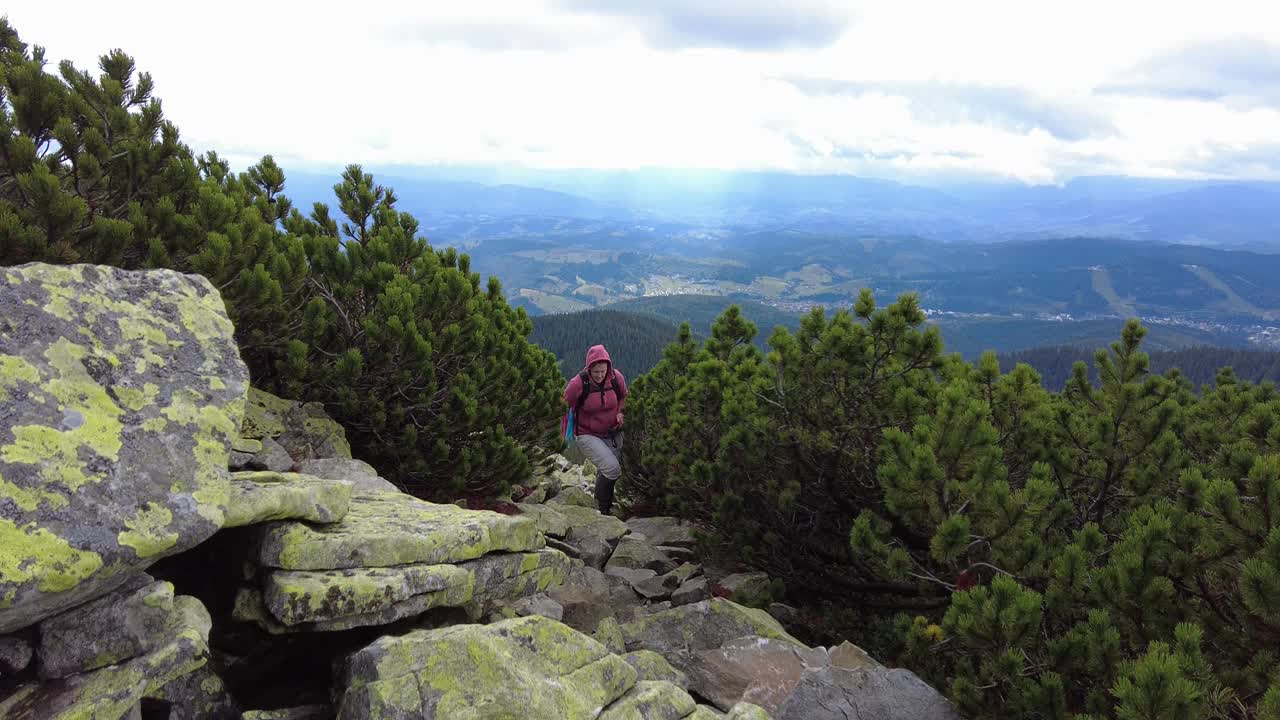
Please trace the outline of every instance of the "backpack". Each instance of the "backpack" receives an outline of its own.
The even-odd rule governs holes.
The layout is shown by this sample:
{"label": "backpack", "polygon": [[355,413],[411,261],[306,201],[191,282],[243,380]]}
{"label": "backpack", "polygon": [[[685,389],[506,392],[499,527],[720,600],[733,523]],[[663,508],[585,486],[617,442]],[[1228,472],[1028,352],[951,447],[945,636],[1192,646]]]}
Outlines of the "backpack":
{"label": "backpack", "polygon": [[[572,442],[576,433],[576,418],[590,393],[590,379],[588,371],[584,370],[579,373],[578,377],[582,384],[583,390],[580,394],[575,405],[562,420],[562,431],[566,441]],[[616,371],[611,367],[605,383],[601,385],[599,392],[602,398],[606,390],[614,392],[618,397],[620,403],[625,397],[625,393],[619,393],[616,384]]]}

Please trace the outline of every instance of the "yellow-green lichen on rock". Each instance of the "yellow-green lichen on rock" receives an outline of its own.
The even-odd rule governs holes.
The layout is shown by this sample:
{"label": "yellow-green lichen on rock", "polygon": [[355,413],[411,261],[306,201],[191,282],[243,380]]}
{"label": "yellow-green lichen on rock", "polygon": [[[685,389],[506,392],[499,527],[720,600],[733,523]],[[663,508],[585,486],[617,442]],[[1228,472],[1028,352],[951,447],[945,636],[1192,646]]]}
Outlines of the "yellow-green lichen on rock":
{"label": "yellow-green lichen on rock", "polygon": [[57,266],[30,264],[0,269],[0,423],[0,533],[0,634],[112,591],[130,567],[139,568],[208,539],[223,524],[228,488],[226,464],[243,415],[247,378],[220,295],[204,278],[167,271],[131,271],[88,265]]}
{"label": "yellow-green lichen on rock", "polygon": [[246,411],[242,421],[240,433],[243,438],[259,439],[278,436],[284,432],[285,428],[282,418],[286,416],[297,403],[276,396],[256,388],[250,388],[247,395]]}
{"label": "yellow-green lichen on rock", "polygon": [[558,622],[537,615],[483,625],[460,625],[381,638],[347,658],[337,680],[342,694],[337,716],[341,720],[367,720],[390,717],[431,717],[440,720],[507,718],[514,720],[590,720],[636,685],[636,671],[594,640]]}
{"label": "yellow-green lichen on rock", "polygon": [[[638,676],[641,680],[666,681],[683,688],[688,688],[688,678],[684,673],[676,669],[662,656],[655,652],[648,650],[640,650],[623,655],[624,660],[637,669]],[[621,636],[619,629],[619,641]]]}
{"label": "yellow-green lichen on rock", "polygon": [[303,520],[316,523],[334,523],[345,517],[349,509],[353,486],[350,482],[324,479],[304,474],[264,471],[232,472],[224,527],[235,527],[281,520]]}
{"label": "yellow-green lichen on rock", "polygon": [[696,710],[696,702],[685,690],[669,682],[661,681],[640,681],[621,698],[608,707],[598,716],[599,720],[680,720]]}
{"label": "yellow-green lichen on rock", "polygon": [[469,601],[474,590],[474,574],[460,566],[447,564],[427,565],[418,564],[386,568],[362,568],[332,571],[273,571],[263,581],[264,602],[275,618],[285,625],[332,620],[350,616],[380,612],[416,596],[430,594],[432,602],[420,609],[425,610],[439,605],[459,606]]}
{"label": "yellow-green lichen on rock", "polygon": [[103,565],[102,557],[96,553],[73,548],[66,540],[32,522],[20,527],[6,518],[0,518],[0,588],[6,588],[7,592],[0,596],[0,608],[7,609],[11,606],[18,588],[34,582],[37,590],[50,593],[63,592],[72,588],[98,571]]}
{"label": "yellow-green lichen on rock", "polygon": [[402,493],[379,492],[358,495],[352,498],[348,512],[340,522],[318,526],[297,522],[264,523],[260,531],[261,547],[258,560],[263,567],[299,570],[324,570],[363,567],[386,567],[416,563],[431,564],[455,563],[477,558],[492,552],[520,552],[539,549],[546,544],[533,519],[508,516],[488,511],[468,511],[449,504],[433,504]]}
{"label": "yellow-green lichen on rock", "polygon": [[262,608],[238,608],[240,619],[255,622],[269,632],[339,631],[364,626],[383,625],[441,607],[463,607],[471,617],[479,617],[497,604],[541,592],[566,580],[572,561],[560,551],[545,549],[527,553],[496,553],[458,564],[417,564],[383,568],[362,568],[328,571],[270,571],[263,577],[261,594],[245,593],[244,603],[261,602]]}
{"label": "yellow-green lichen on rock", "polygon": [[132,519],[125,520],[126,530],[119,533],[117,538],[120,545],[133,548],[139,559],[157,555],[173,547],[179,539],[178,533],[171,530],[174,515],[167,507],[153,503],[148,504],[137,512]]}

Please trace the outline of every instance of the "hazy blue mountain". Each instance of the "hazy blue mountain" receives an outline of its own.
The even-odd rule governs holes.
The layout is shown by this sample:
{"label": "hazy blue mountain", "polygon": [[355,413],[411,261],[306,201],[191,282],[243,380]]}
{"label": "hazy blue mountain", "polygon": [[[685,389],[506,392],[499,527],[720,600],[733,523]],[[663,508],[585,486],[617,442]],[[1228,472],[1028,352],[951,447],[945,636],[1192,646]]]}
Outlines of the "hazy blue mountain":
{"label": "hazy blue mountain", "polygon": [[[420,215],[481,215],[511,217],[550,217],[675,223],[710,229],[780,229],[849,234],[911,235],[942,242],[990,242],[1081,235],[1280,251],[1280,183],[1196,181],[1119,177],[1081,177],[1060,185],[1031,186],[1001,182],[953,182],[931,186],[852,176],[696,170],[537,170],[513,168],[435,168],[396,166],[378,174],[380,181],[395,186],[405,209]],[[327,199],[336,176],[291,172],[289,190],[308,209],[313,199]]]}
{"label": "hazy blue mountain", "polygon": [[[548,189],[510,184],[490,185],[473,182],[461,182],[416,178],[393,175],[376,175],[377,183],[395,189],[399,208],[427,221],[438,215],[484,215],[500,217],[534,216],[539,217],[600,218],[626,218],[634,214],[624,206],[610,206],[588,199]],[[295,172],[288,175],[286,191],[300,209],[310,210],[314,201],[322,201],[333,207],[335,203],[332,188],[337,180],[337,176]]]}

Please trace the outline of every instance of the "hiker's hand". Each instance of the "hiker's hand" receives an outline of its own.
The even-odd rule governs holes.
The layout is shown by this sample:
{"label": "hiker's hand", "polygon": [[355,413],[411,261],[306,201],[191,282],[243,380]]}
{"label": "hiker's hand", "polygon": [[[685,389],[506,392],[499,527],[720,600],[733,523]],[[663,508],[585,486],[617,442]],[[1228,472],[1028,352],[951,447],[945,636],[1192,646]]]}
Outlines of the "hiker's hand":
{"label": "hiker's hand", "polygon": [[616,416],[616,427],[622,427],[624,420],[624,414],[620,412]]}

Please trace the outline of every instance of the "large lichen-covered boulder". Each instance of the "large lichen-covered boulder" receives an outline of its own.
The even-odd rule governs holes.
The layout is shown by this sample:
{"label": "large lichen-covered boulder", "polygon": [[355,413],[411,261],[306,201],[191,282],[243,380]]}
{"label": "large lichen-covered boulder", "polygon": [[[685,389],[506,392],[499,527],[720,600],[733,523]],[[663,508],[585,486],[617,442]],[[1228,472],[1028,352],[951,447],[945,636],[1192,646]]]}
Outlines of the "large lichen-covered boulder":
{"label": "large lichen-covered boulder", "polygon": [[370,567],[386,567],[416,563],[429,564],[455,563],[474,559],[491,552],[521,552],[540,549],[546,545],[533,520],[486,511],[469,511],[453,505],[430,503],[402,493],[371,493],[353,496],[348,512],[340,522],[322,526],[290,521],[263,524],[260,530],[261,549],[258,560],[263,567],[297,570],[325,570]]}
{"label": "large lichen-covered boulder", "polygon": [[667,658],[673,666],[688,674],[693,653],[719,648],[729,641],[745,637],[770,638],[804,648],[804,644],[790,636],[776,621],[761,610],[745,607],[724,599],[714,598],[707,601],[676,607],[639,618],[623,625],[622,630],[628,651],[647,649],[655,651]]}
{"label": "large lichen-covered boulder", "polygon": [[111,591],[133,571],[202,542],[223,526],[228,489],[226,469],[244,410],[247,378],[220,295],[206,279],[165,270],[137,272],[87,265],[57,266],[30,264],[0,269],[0,424],[0,633],[17,629]]}
{"label": "large lichen-covered boulder", "polygon": [[170,623],[163,634],[167,642],[147,654],[125,662],[111,665],[89,672],[72,675],[56,681],[23,685],[0,703],[0,716],[8,720],[115,720],[129,716],[143,698],[161,693],[165,685],[203,667],[208,661],[208,635],[211,625],[209,614],[197,598],[177,595],[174,599]]}
{"label": "large lichen-covered boulder", "polygon": [[332,523],[341,520],[348,512],[353,486],[350,482],[325,479],[306,474],[265,471],[245,471],[231,474],[225,526],[229,528],[287,519],[305,520],[316,523]]}
{"label": "large lichen-covered boulder", "polygon": [[540,616],[530,616],[484,625],[461,625],[384,637],[348,657],[335,683],[341,693],[338,720],[368,720],[390,718],[420,718],[424,720],[450,720],[466,718],[505,717],[529,720],[590,720],[636,685],[636,670],[594,640],[562,624]]}

